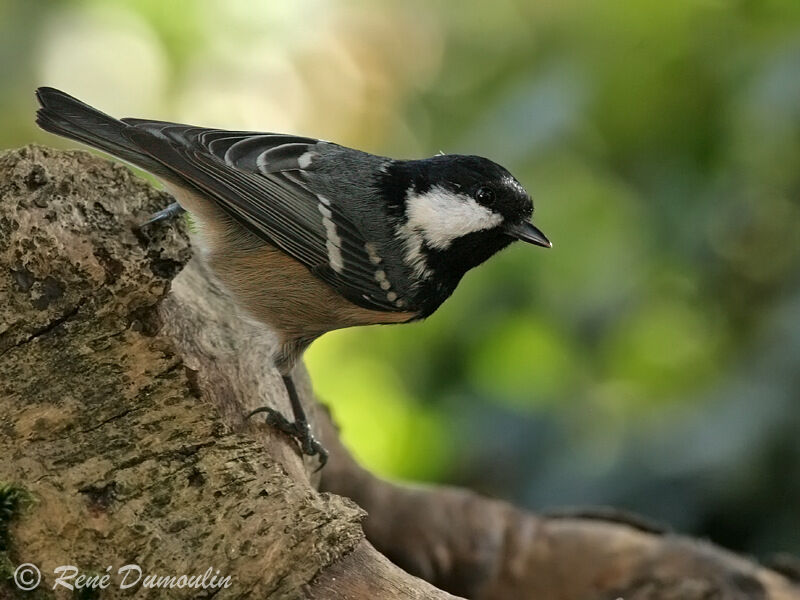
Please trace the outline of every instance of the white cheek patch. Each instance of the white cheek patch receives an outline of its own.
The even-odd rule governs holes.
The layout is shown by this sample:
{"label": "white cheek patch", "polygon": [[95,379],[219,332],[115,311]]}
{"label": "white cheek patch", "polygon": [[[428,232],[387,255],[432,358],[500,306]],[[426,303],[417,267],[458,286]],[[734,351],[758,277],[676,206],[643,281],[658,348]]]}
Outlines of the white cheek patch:
{"label": "white cheek patch", "polygon": [[440,187],[436,186],[423,194],[415,194],[410,191],[407,200],[407,223],[405,227],[421,236],[430,247],[441,250],[446,249],[456,239],[468,234],[496,227],[503,221],[503,216],[492,211],[469,196],[452,192]]}

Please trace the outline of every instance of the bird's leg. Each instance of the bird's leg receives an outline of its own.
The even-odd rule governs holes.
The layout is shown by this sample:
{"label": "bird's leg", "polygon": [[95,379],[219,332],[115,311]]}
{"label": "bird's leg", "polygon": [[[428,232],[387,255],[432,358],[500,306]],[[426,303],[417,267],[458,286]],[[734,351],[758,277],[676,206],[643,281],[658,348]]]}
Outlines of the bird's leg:
{"label": "bird's leg", "polygon": [[278,411],[270,407],[261,407],[252,411],[247,415],[248,419],[258,413],[267,413],[266,421],[270,426],[274,427],[298,441],[303,453],[310,456],[318,455],[320,464],[317,470],[323,468],[328,459],[328,453],[318,440],[314,437],[299,399],[293,379],[288,375],[284,375],[282,378],[290,399],[294,419],[292,423]]}
{"label": "bird's leg", "polygon": [[171,219],[186,212],[184,208],[176,202],[173,202],[164,209],[151,215],[137,227],[140,229],[158,222]]}

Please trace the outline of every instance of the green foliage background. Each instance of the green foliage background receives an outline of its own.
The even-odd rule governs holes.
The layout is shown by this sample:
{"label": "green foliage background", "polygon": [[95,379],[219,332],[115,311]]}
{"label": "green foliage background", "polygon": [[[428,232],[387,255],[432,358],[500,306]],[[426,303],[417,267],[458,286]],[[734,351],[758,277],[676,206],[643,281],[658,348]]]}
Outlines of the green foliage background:
{"label": "green foliage background", "polygon": [[454,297],[424,324],[336,332],[316,343],[306,357],[320,395],[331,404],[348,443],[365,464],[388,476],[464,484],[536,508],[604,503],[631,508],[685,530],[749,552],[800,551],[800,3],[795,0],[555,1],[412,2],[189,0],[0,0],[0,146],[9,147],[36,141],[63,147],[73,146],[34,129],[32,89],[40,83],[60,87],[109,112],[233,128],[305,133],[392,156],[420,157],[441,151],[483,154],[509,167],[536,199],[536,222],[555,243],[552,252],[515,246],[466,278]]}

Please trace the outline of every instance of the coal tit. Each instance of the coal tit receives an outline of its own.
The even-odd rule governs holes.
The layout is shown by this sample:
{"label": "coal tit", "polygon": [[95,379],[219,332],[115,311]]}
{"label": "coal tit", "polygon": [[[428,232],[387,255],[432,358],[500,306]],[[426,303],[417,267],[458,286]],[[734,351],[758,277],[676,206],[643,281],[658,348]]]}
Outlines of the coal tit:
{"label": "coal tit", "polygon": [[[328,331],[351,326],[415,321],[431,315],[452,293],[464,274],[516,240],[550,248],[546,235],[529,222],[533,212],[532,200],[521,184],[502,166],[478,156],[440,155],[420,160],[394,160],[308,137],[241,131],[229,131],[141,119],[117,120],[54,88],[39,88],[36,93],[40,106],[36,122],[45,130],[92,146],[157,175],[182,208],[191,212],[201,232],[204,259],[247,311],[276,330],[281,346],[274,361],[284,380],[296,419],[292,422],[270,408],[264,408],[269,422],[297,439],[306,455],[319,454],[322,465],[328,455],[312,435],[290,375],[296,360],[313,340]],[[160,216],[178,212],[172,208]]]}

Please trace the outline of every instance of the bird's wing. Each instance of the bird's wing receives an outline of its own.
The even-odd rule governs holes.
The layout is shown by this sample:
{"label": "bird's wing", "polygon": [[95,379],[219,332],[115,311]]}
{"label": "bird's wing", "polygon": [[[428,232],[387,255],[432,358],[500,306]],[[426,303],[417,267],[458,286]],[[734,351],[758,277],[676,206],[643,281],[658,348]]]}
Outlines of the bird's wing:
{"label": "bird's wing", "polygon": [[223,131],[162,122],[124,119],[129,126],[123,134],[150,156],[174,171],[191,185],[212,197],[224,211],[260,238],[276,246],[300,262],[350,301],[364,308],[382,311],[409,311],[405,300],[393,292],[384,272],[375,264],[368,242],[332,199],[316,194],[309,185],[306,172],[313,168],[314,148],[320,140],[303,137],[265,133]]}

